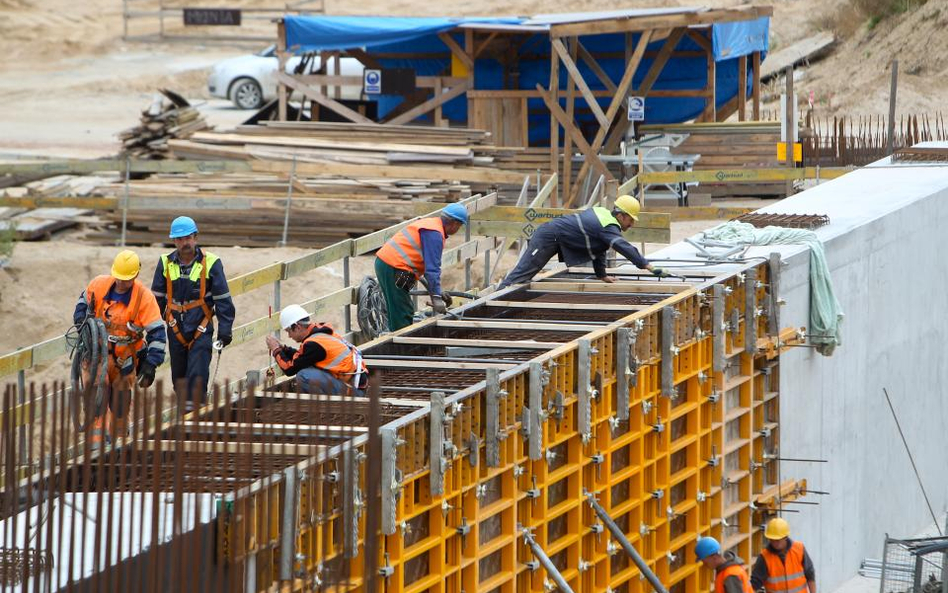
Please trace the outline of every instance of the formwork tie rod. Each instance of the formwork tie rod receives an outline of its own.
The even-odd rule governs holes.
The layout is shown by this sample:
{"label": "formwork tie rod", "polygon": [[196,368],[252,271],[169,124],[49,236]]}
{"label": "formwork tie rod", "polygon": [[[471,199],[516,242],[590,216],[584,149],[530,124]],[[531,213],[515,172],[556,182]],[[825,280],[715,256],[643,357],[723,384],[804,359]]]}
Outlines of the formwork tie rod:
{"label": "formwork tie rod", "polygon": [[574,593],[572,589],[559,571],[533,537],[529,530],[523,529],[522,536],[531,549],[533,554],[548,573],[562,593]]}
{"label": "formwork tie rod", "polygon": [[623,532],[596,499],[594,494],[590,492],[586,492],[586,500],[593,509],[638,568],[652,586],[656,593],[669,593],[632,545]]}

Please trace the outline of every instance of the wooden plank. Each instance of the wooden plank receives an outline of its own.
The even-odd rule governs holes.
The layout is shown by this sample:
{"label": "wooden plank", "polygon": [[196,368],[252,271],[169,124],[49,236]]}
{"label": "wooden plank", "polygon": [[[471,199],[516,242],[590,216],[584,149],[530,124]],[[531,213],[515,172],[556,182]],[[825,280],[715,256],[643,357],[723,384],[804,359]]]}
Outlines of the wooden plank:
{"label": "wooden plank", "polygon": [[271,284],[276,281],[283,279],[284,273],[284,264],[280,261],[269,266],[228,279],[227,283],[232,296],[243,294],[264,286]]}
{"label": "wooden plank", "polygon": [[191,141],[216,144],[261,144],[288,147],[296,146],[318,148],[342,149],[348,151],[397,152],[464,157],[470,157],[472,152],[470,147],[433,145],[429,146],[417,144],[406,144],[391,142],[370,142],[348,141],[329,138],[249,134],[205,132],[198,132],[189,137]]}
{"label": "wooden plank", "polygon": [[594,56],[583,46],[578,37],[573,41],[576,43],[579,57],[584,61],[606,88],[609,96],[613,96],[616,91],[616,85],[598,63]]}
{"label": "wooden plank", "polygon": [[552,46],[565,66],[569,75],[586,101],[595,118],[597,119],[601,126],[608,126],[609,124],[601,107],[593,95],[588,85],[582,76],[572,58],[560,39],[552,39]]}
{"label": "wooden plank", "polygon": [[561,309],[578,310],[601,311],[624,311],[632,312],[646,309],[651,305],[635,305],[605,304],[593,302],[588,303],[564,302],[546,302],[524,301],[489,300],[484,303],[485,306],[493,308],[536,309]]}
{"label": "wooden plank", "polygon": [[386,122],[386,125],[390,124],[395,125],[406,124],[414,120],[419,116],[424,114],[464,93],[470,86],[467,81],[452,88],[446,92],[443,92],[419,105]]}
{"label": "wooden plank", "polygon": [[584,21],[550,26],[550,36],[554,38],[611,33],[646,31],[658,29],[676,28],[727,22],[751,20],[764,16],[772,16],[774,10],[768,6],[748,6],[736,8],[693,11],[673,14],[650,16],[620,17],[601,20]]}
{"label": "wooden plank", "polygon": [[738,85],[738,117],[739,121],[744,121],[746,118],[747,72],[747,56],[741,56],[738,60],[738,70],[739,74]]}
{"label": "wooden plank", "polygon": [[0,376],[5,376],[13,374],[21,370],[25,370],[32,367],[33,348],[26,349],[11,353],[0,357]]}
{"label": "wooden plank", "polygon": [[[805,168],[783,169],[778,168],[756,169],[751,168],[673,172],[647,172],[639,175],[639,181],[644,184],[657,184],[687,182],[712,183],[735,183],[791,180],[816,178],[817,172],[814,166]],[[820,168],[819,175],[821,179],[834,179],[854,170],[844,167]]]}
{"label": "wooden plank", "polygon": [[438,36],[441,41],[449,48],[453,56],[457,57],[465,66],[469,70],[474,70],[474,62],[472,59],[451,36],[449,33],[439,33]]}
{"label": "wooden plank", "polygon": [[278,82],[295,90],[324,107],[351,121],[366,124],[371,124],[375,122],[322,93],[317,89],[298,80],[292,76],[281,71],[276,71],[276,77]]}
{"label": "wooden plank", "polygon": [[423,337],[405,337],[395,336],[392,340],[393,344],[443,346],[458,346],[478,348],[540,349],[551,349],[561,346],[561,342],[545,342],[530,340],[491,340]]}
{"label": "wooden plank", "polygon": [[622,280],[612,283],[607,283],[599,281],[564,281],[560,279],[551,279],[544,281],[535,281],[530,283],[529,290],[548,292],[555,292],[560,291],[569,293],[594,292],[624,293],[635,294],[643,293],[658,294],[675,294],[689,290],[692,285],[683,283],[638,281],[633,282]]}
{"label": "wooden plank", "polygon": [[586,158],[585,164],[591,162],[598,171],[609,179],[615,179],[615,177],[598,156],[593,151],[581,133],[576,128],[572,121],[548,92],[543,89],[542,85],[537,84],[536,88],[553,117],[569,136]]}
{"label": "wooden plank", "polygon": [[[77,160],[70,160],[16,163],[0,163],[0,175],[42,175],[48,177],[70,174],[82,175],[106,171],[125,172],[126,163],[125,159],[95,160]],[[131,159],[128,163],[131,173],[208,173],[247,172],[251,169],[246,163],[231,161],[164,161]]]}
{"label": "wooden plank", "polygon": [[365,355],[365,361],[368,369],[382,368],[438,369],[475,370],[485,370],[489,368],[507,369],[512,368],[520,364],[516,362],[506,363],[462,362],[431,361],[423,358],[409,360],[395,359],[375,358],[371,355]]}
{"label": "wooden plank", "polygon": [[356,255],[354,252],[354,241],[350,239],[346,239],[290,261],[285,262],[285,268],[283,280],[295,277],[317,268],[340,260],[345,257]]}
{"label": "wooden plank", "polygon": [[561,324],[550,322],[539,323],[510,321],[488,321],[464,319],[454,320],[440,319],[435,323],[439,327],[465,329],[496,329],[550,331],[563,331],[588,332],[601,329],[602,325]]}
{"label": "wooden plank", "polygon": [[752,53],[752,87],[753,119],[756,121],[760,119],[760,103],[761,97],[760,88],[761,54],[758,50]]}
{"label": "wooden plank", "polygon": [[30,196],[16,197],[0,196],[0,206],[4,207],[34,209],[52,207],[66,207],[90,210],[113,210],[117,208],[121,199],[112,197],[60,197]]}
{"label": "wooden plank", "polygon": [[[376,165],[357,165],[342,163],[298,163],[296,167],[296,174],[300,176],[332,176],[349,177],[423,180],[456,181],[478,183],[509,184],[519,185],[522,181],[522,174],[518,172],[505,171],[483,167],[449,167],[429,165],[422,166]],[[292,164],[288,161],[251,161],[252,171],[289,174]]]}
{"label": "wooden plank", "polygon": [[780,74],[787,68],[802,62],[815,59],[826,53],[835,43],[836,39],[834,33],[824,31],[796,42],[782,49],[769,53],[760,73],[760,80],[765,81]]}

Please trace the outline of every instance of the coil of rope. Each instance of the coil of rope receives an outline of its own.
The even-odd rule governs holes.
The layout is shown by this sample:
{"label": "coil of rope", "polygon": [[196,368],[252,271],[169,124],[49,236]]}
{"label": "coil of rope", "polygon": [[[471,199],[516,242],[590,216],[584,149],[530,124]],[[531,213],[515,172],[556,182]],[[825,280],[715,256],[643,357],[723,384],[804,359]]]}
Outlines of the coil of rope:
{"label": "coil of rope", "polygon": [[388,329],[388,317],[387,306],[379,284],[375,277],[366,276],[359,285],[357,311],[357,322],[365,338],[371,340],[376,338]]}
{"label": "coil of rope", "polygon": [[[104,404],[108,365],[108,334],[103,320],[89,316],[84,321],[67,331],[65,338],[67,345],[72,348],[70,353],[72,398],[70,404],[76,431],[84,431],[91,419],[99,414]],[[83,372],[84,367],[91,381],[87,385]]]}

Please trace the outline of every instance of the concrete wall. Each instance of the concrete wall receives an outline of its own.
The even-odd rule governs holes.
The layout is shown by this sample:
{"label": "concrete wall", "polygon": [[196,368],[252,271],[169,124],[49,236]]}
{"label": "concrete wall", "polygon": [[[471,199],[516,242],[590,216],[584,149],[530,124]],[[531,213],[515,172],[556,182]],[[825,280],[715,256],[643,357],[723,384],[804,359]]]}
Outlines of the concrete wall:
{"label": "concrete wall", "polygon": [[[808,349],[795,349],[781,357],[781,453],[783,457],[827,459],[827,463],[783,463],[782,476],[807,478],[810,488],[831,492],[830,496],[810,496],[819,506],[790,505],[797,512],[785,516],[816,562],[822,591],[830,590],[855,574],[863,557],[880,557],[885,534],[907,538],[932,522],[882,389],[888,391],[935,512],[940,515],[948,500],[948,402],[944,388],[948,383],[948,269],[944,250],[948,227],[948,169],[884,169],[860,171],[781,203],[774,210],[802,213],[829,213],[833,225],[822,232],[838,298],[845,314],[842,346],[829,358]],[[781,278],[781,293],[788,303],[782,312],[781,326],[808,324],[809,255],[805,252],[789,256]]]}

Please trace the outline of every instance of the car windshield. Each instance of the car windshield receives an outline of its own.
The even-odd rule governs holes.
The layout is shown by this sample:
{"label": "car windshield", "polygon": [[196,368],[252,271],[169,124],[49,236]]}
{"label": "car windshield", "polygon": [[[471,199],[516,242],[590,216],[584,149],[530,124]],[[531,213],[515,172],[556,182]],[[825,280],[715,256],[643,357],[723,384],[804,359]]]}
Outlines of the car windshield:
{"label": "car windshield", "polygon": [[275,54],[276,45],[271,45],[257,53],[255,55],[262,57],[273,57]]}

